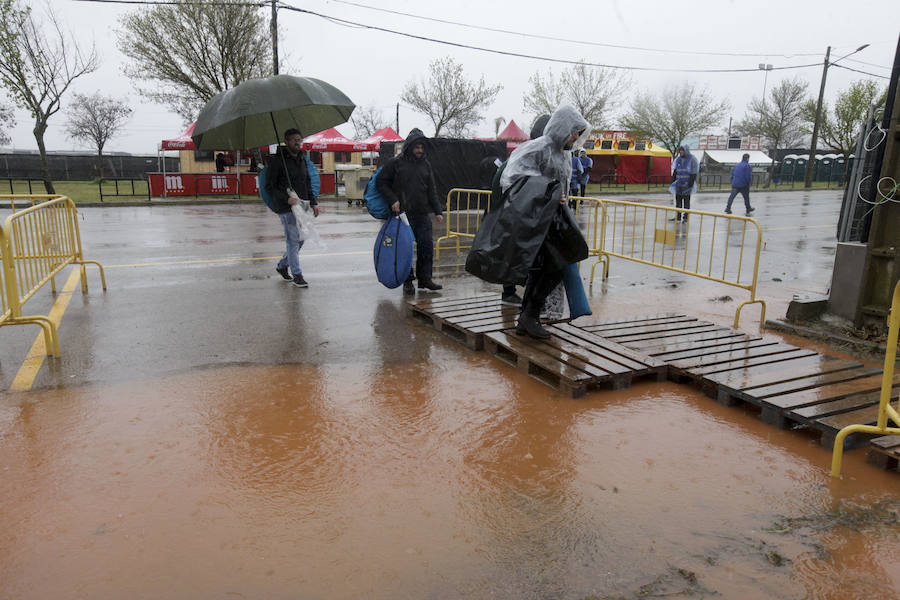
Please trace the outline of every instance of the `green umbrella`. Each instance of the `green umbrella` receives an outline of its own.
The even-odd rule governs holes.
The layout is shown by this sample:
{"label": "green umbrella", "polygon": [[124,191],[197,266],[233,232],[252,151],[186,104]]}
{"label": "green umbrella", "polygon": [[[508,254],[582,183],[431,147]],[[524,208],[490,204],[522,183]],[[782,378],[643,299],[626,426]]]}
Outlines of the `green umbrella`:
{"label": "green umbrella", "polygon": [[231,89],[219,93],[203,106],[191,136],[198,150],[232,149],[239,150],[263,146],[279,142],[285,130],[295,128],[307,136],[347,121],[355,107],[352,101],[342,92],[330,84],[318,79],[285,75],[278,75],[267,78],[248,80]]}

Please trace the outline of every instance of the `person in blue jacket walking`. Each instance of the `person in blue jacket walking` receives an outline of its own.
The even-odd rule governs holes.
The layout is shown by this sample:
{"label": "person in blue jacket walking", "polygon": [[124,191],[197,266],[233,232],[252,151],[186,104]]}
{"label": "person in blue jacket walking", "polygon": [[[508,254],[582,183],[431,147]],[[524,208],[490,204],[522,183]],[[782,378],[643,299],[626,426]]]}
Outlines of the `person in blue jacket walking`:
{"label": "person in blue jacket walking", "polygon": [[734,199],[739,192],[742,195],[745,203],[746,214],[749,215],[756,210],[750,205],[749,196],[749,190],[752,178],[752,168],[749,163],[750,154],[746,153],[742,155],[742,160],[733,169],[731,175],[731,181],[732,187],[731,192],[728,198],[726,207],[724,212],[728,215],[732,213],[731,207]]}
{"label": "person in blue jacket walking", "polygon": [[[691,153],[686,143],[678,147],[678,155],[673,164],[672,183],[669,188],[671,193],[675,193],[676,207],[689,210],[691,195],[696,192],[697,188],[696,180],[699,172],[699,162]],[[687,213],[677,213],[671,220],[687,222]]]}

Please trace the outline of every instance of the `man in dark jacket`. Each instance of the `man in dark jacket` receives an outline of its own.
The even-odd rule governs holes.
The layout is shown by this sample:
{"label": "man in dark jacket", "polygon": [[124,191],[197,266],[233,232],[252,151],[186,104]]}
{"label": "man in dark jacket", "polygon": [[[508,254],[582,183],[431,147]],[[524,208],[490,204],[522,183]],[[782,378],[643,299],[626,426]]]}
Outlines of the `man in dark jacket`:
{"label": "man in dark jacket", "polygon": [[414,280],[418,277],[418,290],[438,291],[443,287],[432,280],[434,249],[430,213],[434,213],[439,224],[443,219],[441,206],[438,201],[432,168],[425,156],[425,144],[427,140],[421,130],[415,128],[410,131],[405,141],[401,155],[388,160],[377,177],[376,184],[377,189],[388,202],[394,212],[405,212],[416,240],[416,267],[404,284],[404,294],[415,294]]}
{"label": "man in dark jacket", "polygon": [[265,185],[267,191],[273,199],[275,210],[281,220],[286,242],[286,250],[284,255],[276,266],[276,270],[284,280],[290,281],[294,286],[306,288],[308,284],[303,277],[299,262],[299,253],[304,241],[300,240],[296,219],[291,208],[302,200],[309,202],[315,216],[319,216],[319,208],[313,192],[305,157],[301,151],[302,135],[297,129],[288,129],[284,136],[285,145],[278,148],[277,156],[270,158]]}
{"label": "man in dark jacket", "polygon": [[750,205],[749,196],[749,190],[752,179],[752,168],[749,162],[750,155],[746,153],[742,155],[742,161],[736,164],[732,171],[731,176],[732,189],[724,212],[728,215],[732,213],[731,209],[733,201],[738,193],[742,194],[745,204],[746,214],[749,215],[756,210]]}

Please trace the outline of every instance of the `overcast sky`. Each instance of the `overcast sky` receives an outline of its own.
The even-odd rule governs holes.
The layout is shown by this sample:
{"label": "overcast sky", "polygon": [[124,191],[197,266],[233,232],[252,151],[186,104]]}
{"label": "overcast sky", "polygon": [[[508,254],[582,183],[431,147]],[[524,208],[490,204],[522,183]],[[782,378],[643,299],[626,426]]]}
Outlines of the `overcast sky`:
{"label": "overcast sky", "polygon": [[[578,2],[547,2],[543,0],[376,0],[282,0],[286,3],[325,15],[432,38],[508,52],[645,69],[754,69],[737,73],[685,73],[645,70],[629,71],[633,90],[652,90],[687,80],[707,86],[715,97],[729,99],[735,121],[742,117],[749,100],[782,79],[799,76],[809,82],[810,95],[817,95],[826,47],[832,45],[832,61],[867,43],[869,47],[838,64],[885,77],[889,76],[900,32],[896,0],[730,1],[585,0]],[[344,91],[358,106],[376,106],[393,122],[395,108],[405,83],[425,76],[430,61],[449,55],[462,64],[468,77],[505,86],[475,131],[479,136],[494,136],[494,118],[514,119],[526,131],[533,116],[524,112],[522,99],[528,87],[528,78],[537,71],[559,73],[570,65],[489,53],[337,24],[318,16],[283,10],[279,11],[281,72],[322,78]],[[95,43],[102,62],[98,71],[75,82],[73,91],[124,97],[135,110],[133,118],[106,149],[153,155],[160,140],[181,133],[184,123],[164,106],[145,102],[122,72],[124,57],[116,47],[115,34],[122,16],[139,8],[131,5],[90,3],[76,0],[50,0],[49,4],[83,44]],[[65,137],[65,109],[50,120],[46,141],[49,150],[88,149]],[[872,78],[868,75],[834,67],[828,69],[826,102],[855,80]],[[36,149],[29,113],[17,110],[18,125],[10,132],[15,149]],[[418,126],[429,136],[435,130],[429,119],[400,103],[400,134]],[[573,41],[556,41],[489,31],[392,14],[384,10]],[[770,63],[776,68],[816,63],[813,67],[768,71],[758,71],[758,63]],[[630,101],[626,93],[614,103],[613,114],[622,114]],[[24,0],[39,11],[45,9],[42,0]],[[338,129],[352,137],[353,128],[348,124]],[[716,132],[726,132],[727,118]],[[888,79],[878,79],[886,87]]]}

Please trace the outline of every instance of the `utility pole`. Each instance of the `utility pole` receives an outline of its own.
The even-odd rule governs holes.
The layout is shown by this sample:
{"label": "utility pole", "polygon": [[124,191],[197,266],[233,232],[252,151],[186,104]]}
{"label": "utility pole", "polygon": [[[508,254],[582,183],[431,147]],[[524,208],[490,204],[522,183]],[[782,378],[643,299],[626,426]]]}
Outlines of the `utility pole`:
{"label": "utility pole", "polygon": [[825,57],[818,99],[809,155],[806,170],[804,188],[812,188],[812,181],[813,171],[815,164],[815,154],[821,118],[823,99],[826,81],[827,71],[829,64],[830,53],[831,47],[828,45]]}
{"label": "utility pole", "polygon": [[396,112],[395,119],[396,127],[395,131],[400,135],[399,117],[399,101],[396,105]]}
{"label": "utility pole", "polygon": [[271,0],[271,13],[272,13],[270,26],[272,42],[273,66],[273,74],[278,76],[279,72],[278,43],[277,14],[277,0]]}

